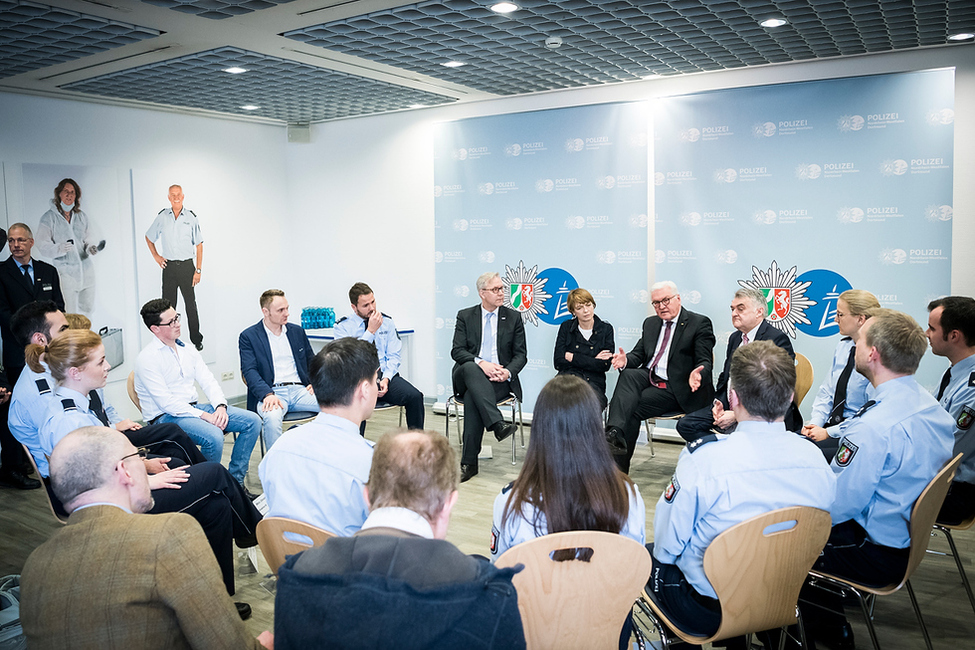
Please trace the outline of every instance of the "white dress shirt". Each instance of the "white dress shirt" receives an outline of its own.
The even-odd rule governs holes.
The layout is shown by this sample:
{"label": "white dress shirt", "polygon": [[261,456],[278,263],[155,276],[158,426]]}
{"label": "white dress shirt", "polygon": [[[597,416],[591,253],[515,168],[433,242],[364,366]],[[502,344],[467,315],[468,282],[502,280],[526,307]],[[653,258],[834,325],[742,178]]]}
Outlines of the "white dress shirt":
{"label": "white dress shirt", "polygon": [[198,351],[177,341],[176,349],[171,348],[155,337],[137,357],[134,385],[140,401],[143,418],[148,422],[165,413],[175,417],[199,417],[205,412],[193,406],[197,400],[197,392],[194,382],[198,382],[212,406],[226,405],[227,401],[218,383]]}
{"label": "white dress shirt", "polygon": [[274,369],[273,384],[290,383],[301,383],[296,367],[293,352],[287,334],[287,327],[282,327],[280,335],[276,335],[268,329],[265,324],[264,328],[267,335]]}

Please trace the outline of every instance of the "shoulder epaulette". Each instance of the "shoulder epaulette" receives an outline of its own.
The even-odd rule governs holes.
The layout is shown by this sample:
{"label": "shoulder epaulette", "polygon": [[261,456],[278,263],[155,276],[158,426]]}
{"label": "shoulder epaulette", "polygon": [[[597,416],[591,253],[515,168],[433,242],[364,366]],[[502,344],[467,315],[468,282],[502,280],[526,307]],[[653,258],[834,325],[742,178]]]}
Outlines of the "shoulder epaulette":
{"label": "shoulder epaulette", "polygon": [[506,494],[510,491],[513,486],[513,481],[507,484],[507,485],[503,487],[501,492],[502,494]]}
{"label": "shoulder epaulette", "polygon": [[342,317],[336,321],[336,325],[337,324],[341,323],[348,319],[348,316],[344,316]]}
{"label": "shoulder epaulette", "polygon": [[381,312],[381,314],[384,318],[388,318],[391,319],[393,318],[389,315],[385,313]]}
{"label": "shoulder epaulette", "polygon": [[194,218],[198,218],[192,210],[184,208],[186,212],[193,216]]}
{"label": "shoulder epaulette", "polygon": [[165,208],[161,210],[160,210],[158,214],[156,216],[161,215],[168,210],[170,210],[170,208]]}
{"label": "shoulder epaulette", "polygon": [[969,388],[975,386],[975,372],[972,372],[970,376],[968,384]]}
{"label": "shoulder epaulette", "polygon": [[708,434],[687,444],[687,448],[690,453],[693,453],[705,444],[719,440],[718,436],[715,434]]}
{"label": "shoulder epaulette", "polygon": [[875,400],[868,400],[851,418],[856,418],[861,417],[865,413],[877,403]]}
{"label": "shoulder epaulette", "polygon": [[74,410],[78,410],[73,399],[66,398],[61,400],[62,406],[64,411],[66,412]]}
{"label": "shoulder epaulette", "polygon": [[178,346],[183,347],[185,347],[185,342],[184,344],[181,340],[177,339],[175,342]]}
{"label": "shoulder epaulette", "polygon": [[35,381],[39,394],[43,395],[51,392],[51,389],[45,377],[35,380]]}

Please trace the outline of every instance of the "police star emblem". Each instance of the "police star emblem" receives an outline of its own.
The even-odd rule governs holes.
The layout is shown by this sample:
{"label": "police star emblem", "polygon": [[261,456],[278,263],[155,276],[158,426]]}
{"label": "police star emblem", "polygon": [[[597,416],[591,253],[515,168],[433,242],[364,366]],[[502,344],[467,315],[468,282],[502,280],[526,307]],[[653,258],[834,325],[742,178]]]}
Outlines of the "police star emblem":
{"label": "police star emblem", "polygon": [[782,271],[778,268],[777,261],[773,260],[767,272],[752,266],[752,279],[737,281],[741,287],[760,290],[766,298],[767,322],[795,339],[797,335],[796,323],[810,324],[810,320],[805,315],[806,308],[816,305],[816,301],[806,297],[806,291],[812,283],[796,281],[797,271],[796,265],[787,271]]}
{"label": "police star emblem", "polygon": [[509,266],[505,265],[505,274],[502,278],[505,289],[504,305],[521,313],[524,320],[538,327],[538,313],[549,314],[544,303],[553,296],[544,290],[548,278],[538,278],[538,269],[537,264],[530,269],[525,268],[524,261],[520,259],[517,268],[513,269]]}

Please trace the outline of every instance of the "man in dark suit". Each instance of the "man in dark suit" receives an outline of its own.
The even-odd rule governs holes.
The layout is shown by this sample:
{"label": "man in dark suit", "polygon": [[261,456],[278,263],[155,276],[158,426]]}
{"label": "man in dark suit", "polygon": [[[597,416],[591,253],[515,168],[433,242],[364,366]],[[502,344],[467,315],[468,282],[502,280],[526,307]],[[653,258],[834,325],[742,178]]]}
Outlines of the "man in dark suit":
{"label": "man in dark suit", "polygon": [[375,446],[365,493],[370,512],[360,531],[349,537],[332,537],[323,544],[292,557],[279,569],[275,608],[275,645],[280,650],[322,647],[342,648],[389,647],[432,650],[471,647],[490,649],[525,648],[525,640],[512,577],[517,570],[495,568],[487,559],[466,555],[445,539],[451,512],[458,497],[458,477],[455,453],[445,437],[430,431],[403,431],[385,434]]}
{"label": "man in dark suit", "polygon": [[40,487],[40,482],[29,477],[31,469],[22,447],[10,433],[8,425],[10,387],[14,385],[24,366],[24,347],[16,341],[10,327],[10,320],[14,312],[25,304],[38,300],[53,300],[61,311],[65,308],[57,270],[51,265],[31,258],[31,250],[35,242],[30,228],[22,223],[15,223],[10,228],[6,238],[11,256],[0,265],[0,334],[3,346],[2,360],[6,375],[0,382],[0,483],[21,489],[35,489]]}
{"label": "man in dark suit", "polygon": [[613,367],[621,372],[609,409],[607,435],[621,470],[628,472],[642,420],[671,413],[690,412],[711,403],[714,393],[711,378],[715,339],[711,322],[708,317],[681,308],[681,299],[675,283],[663,280],[651,286],[651,302],[656,314],[644,320],[642,336],[628,355],[620,348],[613,358]]}
{"label": "man in dark suit", "polygon": [[245,329],[239,336],[239,349],[241,364],[241,374],[247,386],[247,408],[259,414],[263,420],[263,435],[268,450],[282,434],[284,415],[290,411],[318,414],[319,406],[310,389],[309,364],[314,355],[307,336],[302,328],[288,322],[289,306],[283,291],[271,288],[261,295],[260,302],[263,320]]}
{"label": "man in dark suit", "polygon": [[497,272],[481,274],[476,283],[481,304],[459,311],[457,315],[451,353],[455,365],[452,371],[453,393],[462,400],[465,406],[463,451],[461,461],[461,483],[468,480],[478,473],[477,458],[485,428],[491,429],[499,443],[514,433],[517,427],[514,423],[505,423],[496,403],[512,393],[521,401],[522,391],[517,375],[527,362],[527,346],[522,316],[516,311],[503,306],[504,296],[503,282]]}
{"label": "man in dark suit", "polygon": [[[709,434],[714,429],[727,433],[733,430],[736,420],[728,400],[728,382],[732,355],[739,346],[758,340],[769,340],[786,351],[794,361],[795,355],[789,336],[765,321],[767,310],[765,295],[760,290],[742,288],[735,292],[731,305],[732,324],[735,328],[729,339],[724,366],[717,383],[713,405],[689,413],[677,422],[677,431],[688,443]],[[785,416],[786,430],[797,432],[802,429],[802,419],[794,399]]]}

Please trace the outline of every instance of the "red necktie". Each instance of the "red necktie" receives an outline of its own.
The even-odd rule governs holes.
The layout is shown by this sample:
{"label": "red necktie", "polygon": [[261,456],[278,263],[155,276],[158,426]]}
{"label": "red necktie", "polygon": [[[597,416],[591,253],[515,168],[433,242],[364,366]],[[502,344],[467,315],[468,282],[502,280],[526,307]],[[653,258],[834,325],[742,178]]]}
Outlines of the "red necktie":
{"label": "red necktie", "polygon": [[670,338],[673,321],[666,321],[662,344],[659,350],[655,356],[650,366],[649,375],[651,385],[658,388],[665,387],[666,384],[657,377],[655,370],[658,363],[667,348]]}

